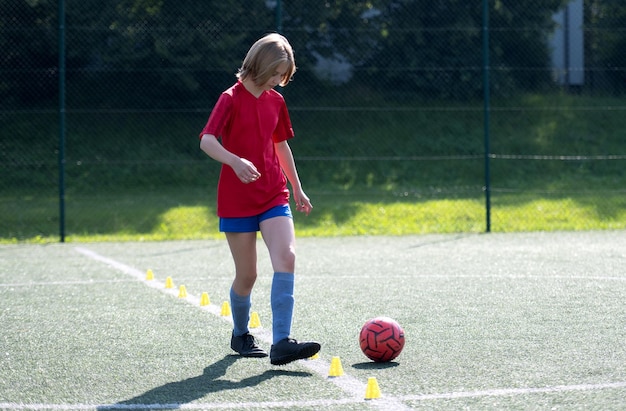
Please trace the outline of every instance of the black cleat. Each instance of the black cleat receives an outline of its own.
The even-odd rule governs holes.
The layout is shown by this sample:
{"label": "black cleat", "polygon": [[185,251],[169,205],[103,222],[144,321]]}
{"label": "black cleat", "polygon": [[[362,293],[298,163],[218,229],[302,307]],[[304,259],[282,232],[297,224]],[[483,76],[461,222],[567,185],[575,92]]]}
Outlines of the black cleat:
{"label": "black cleat", "polygon": [[236,336],[232,335],[231,340],[231,348],[242,356],[244,357],[248,357],[261,358],[269,356],[264,350],[257,345],[255,337],[248,333],[246,333],[240,336]]}
{"label": "black cleat", "polygon": [[321,350],[321,345],[316,342],[298,342],[294,339],[290,338],[286,338],[271,346],[270,361],[272,365],[284,365],[297,360],[310,358]]}

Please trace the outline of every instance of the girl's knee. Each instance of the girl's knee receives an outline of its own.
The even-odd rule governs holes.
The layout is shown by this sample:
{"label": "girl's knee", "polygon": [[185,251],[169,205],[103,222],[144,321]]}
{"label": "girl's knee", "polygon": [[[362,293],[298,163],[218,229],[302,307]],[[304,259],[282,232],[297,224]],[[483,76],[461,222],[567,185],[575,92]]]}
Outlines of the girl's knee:
{"label": "girl's knee", "polygon": [[238,289],[247,291],[252,289],[256,281],[257,277],[257,272],[244,273],[238,272],[236,274],[235,282]]}
{"label": "girl's knee", "polygon": [[295,266],[296,257],[295,248],[289,247],[280,252],[278,255],[272,256],[272,260],[274,264],[275,271],[294,272]]}

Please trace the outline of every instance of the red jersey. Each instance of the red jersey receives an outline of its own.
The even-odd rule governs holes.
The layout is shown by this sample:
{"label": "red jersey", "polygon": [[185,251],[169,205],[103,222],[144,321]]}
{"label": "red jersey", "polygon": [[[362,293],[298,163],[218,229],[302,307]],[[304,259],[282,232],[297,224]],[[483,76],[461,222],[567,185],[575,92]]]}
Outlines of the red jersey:
{"label": "red jersey", "polygon": [[200,138],[206,133],[219,137],[224,148],[234,154],[252,162],[260,173],[260,178],[254,182],[246,184],[240,181],[230,166],[222,164],[218,185],[217,202],[217,216],[226,218],[251,216],[260,214],[278,205],[288,204],[289,194],[287,183],[276,154],[274,144],[292,138],[294,134],[286,104],[282,95],[274,90],[265,91],[257,98],[246,89],[239,80],[236,84],[221,94],[209,117],[208,121],[201,133]]}

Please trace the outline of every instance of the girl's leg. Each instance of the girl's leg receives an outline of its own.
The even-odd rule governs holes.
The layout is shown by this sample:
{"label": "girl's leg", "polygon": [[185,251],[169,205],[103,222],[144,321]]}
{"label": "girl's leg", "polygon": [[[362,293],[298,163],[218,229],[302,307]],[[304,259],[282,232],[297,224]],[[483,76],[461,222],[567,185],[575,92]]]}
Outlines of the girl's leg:
{"label": "girl's leg", "polygon": [[283,216],[263,220],[260,224],[260,227],[263,239],[269,251],[271,261],[274,271],[281,272],[294,273],[295,269],[295,231],[292,218]]}
{"label": "girl's leg", "polygon": [[274,273],[271,290],[271,298],[273,333],[273,344],[283,339],[288,338],[290,334],[294,307],[294,280],[295,258],[295,236],[292,218],[280,216],[261,221],[261,233],[268,248]]}
{"label": "girl's leg", "polygon": [[246,296],[250,295],[257,277],[257,257],[256,242],[257,236],[256,232],[232,233],[226,232],[226,236],[235,266],[235,278],[232,284],[232,288],[235,293],[241,296]]}
{"label": "girl's leg", "polygon": [[230,294],[232,317],[234,326],[231,342],[231,348],[239,353],[243,356],[254,357],[262,357],[267,356],[267,353],[257,346],[255,340],[249,333],[248,326],[251,303],[251,293],[257,277],[256,232],[238,233],[231,233],[227,232],[226,236],[235,266],[235,278],[231,287]]}
{"label": "girl's leg", "polygon": [[300,342],[288,337],[290,336],[294,305],[295,240],[295,233],[292,218],[280,216],[261,221],[260,227],[263,238],[268,248],[274,272],[271,291],[271,298],[273,333],[273,343],[270,355],[271,363],[275,365],[283,365],[296,360],[308,358],[320,350],[320,344],[316,342]]}

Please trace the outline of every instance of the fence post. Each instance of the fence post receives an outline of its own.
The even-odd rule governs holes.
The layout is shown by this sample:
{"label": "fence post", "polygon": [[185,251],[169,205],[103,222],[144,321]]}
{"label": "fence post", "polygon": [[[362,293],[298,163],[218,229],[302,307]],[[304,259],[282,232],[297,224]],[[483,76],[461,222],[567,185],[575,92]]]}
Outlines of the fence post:
{"label": "fence post", "polygon": [[282,34],[282,0],[276,0],[275,19],[276,30],[277,32]]}
{"label": "fence post", "polygon": [[484,101],[484,155],[485,191],[486,225],[486,232],[491,232],[491,200],[490,196],[491,192],[490,185],[490,98],[490,73],[489,50],[489,0],[483,0],[483,54],[483,79]]}
{"label": "fence post", "polygon": [[65,44],[65,0],[59,0],[58,7],[58,39],[59,57],[58,61],[59,67],[58,73],[59,77],[59,106],[58,110],[59,118],[59,146],[58,150],[59,194],[59,218],[60,242],[65,242],[65,147],[65,135],[66,131],[65,122],[66,109],[65,104],[66,55]]}

